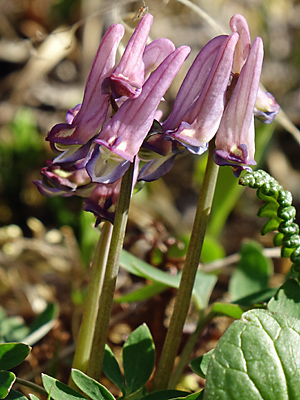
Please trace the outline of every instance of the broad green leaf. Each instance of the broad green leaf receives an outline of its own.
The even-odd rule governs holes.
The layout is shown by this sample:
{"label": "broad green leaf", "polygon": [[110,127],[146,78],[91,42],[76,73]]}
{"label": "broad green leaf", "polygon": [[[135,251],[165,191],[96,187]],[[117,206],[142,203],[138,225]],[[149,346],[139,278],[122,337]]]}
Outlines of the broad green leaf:
{"label": "broad green leaf", "polygon": [[262,254],[263,247],[254,241],[249,241],[241,246],[241,257],[237,268],[234,272],[229,283],[229,292],[231,296],[231,300],[235,301],[240,298],[247,296],[268,287],[269,279],[272,272],[272,262]]}
{"label": "broad green leaf", "polygon": [[149,394],[144,397],[143,400],[169,400],[174,399],[179,397],[177,396],[186,396],[190,394],[187,392],[177,390],[169,389],[171,390],[166,390],[156,391]]}
{"label": "broad green leaf", "polygon": [[267,310],[258,309],[249,311],[243,314],[241,320],[235,321],[225,332],[212,355],[207,372],[204,399],[209,400],[298,400],[300,391],[300,320],[283,314],[273,313]]}
{"label": "broad green leaf", "polygon": [[213,289],[218,279],[216,275],[203,273],[201,271],[197,271],[195,278],[194,286],[193,291],[193,298],[195,302],[196,307],[200,310],[204,310],[207,306]]}
{"label": "broad green leaf", "polygon": [[87,395],[93,400],[115,400],[114,396],[102,385],[98,382],[85,374],[79,370],[73,369],[71,374],[73,380],[78,387],[83,393]]}
{"label": "broad green leaf", "polygon": [[241,308],[240,305],[227,303],[217,302],[212,304],[210,312],[219,315],[227,316],[231,318],[238,319],[240,318],[242,314],[246,311]]}
{"label": "broad green leaf", "polygon": [[85,397],[78,392],[69,387],[56,379],[44,374],[42,374],[42,379],[44,387],[48,394],[51,390],[51,397],[55,400],[77,400],[84,399],[86,400],[86,397]]}
{"label": "broad green leaf", "polygon": [[11,389],[12,386],[16,378],[14,374],[12,372],[8,371],[0,371],[0,399],[2,399],[6,398]]}
{"label": "broad green leaf", "polygon": [[[14,390],[11,390],[9,394],[5,399],[8,400],[28,400],[28,398],[26,396],[19,392]],[[32,400],[39,400],[39,399],[35,397],[36,398],[32,398]]]}
{"label": "broad green leaf", "polygon": [[0,344],[0,369],[7,370],[8,370],[16,366],[26,359],[30,351],[30,347],[24,344],[20,343],[8,343],[6,344]]}
{"label": "broad green leaf", "polygon": [[[178,288],[180,283],[181,274],[174,276],[168,273],[162,271],[154,267],[123,250],[121,254],[121,259],[120,264],[122,268],[136,276],[142,277],[167,286],[168,287]],[[194,300],[198,309],[206,308],[212,290],[217,280],[216,274],[205,274],[199,271],[198,270],[195,280],[193,295]]]}
{"label": "broad green leaf", "polygon": [[201,262],[204,263],[208,263],[213,261],[217,259],[221,259],[225,257],[226,253],[224,248],[220,243],[220,242],[210,235],[206,235],[204,240],[203,247],[201,253]]}
{"label": "broad green leaf", "polygon": [[0,308],[0,342],[2,343],[15,342],[19,342],[23,340],[25,336],[29,333],[29,329],[26,325],[22,317],[18,316],[7,317],[7,315],[4,309]]}
{"label": "broad green leaf", "polygon": [[29,394],[31,400],[41,400],[39,398],[32,394]]}
{"label": "broad green leaf", "polygon": [[268,304],[268,308],[270,311],[287,314],[293,317],[300,319],[300,285],[297,279],[290,278],[281,286],[275,296],[271,298]]}
{"label": "broad green leaf", "polygon": [[48,323],[57,317],[58,313],[58,306],[54,303],[49,303],[44,311],[40,314],[37,317],[33,322],[33,323],[30,328],[30,333],[32,333],[44,325]]}
{"label": "broad green leaf", "polygon": [[208,365],[211,359],[214,349],[211,350],[203,355],[194,359],[190,361],[190,366],[193,372],[201,377],[205,379],[206,377]]}
{"label": "broad green leaf", "polygon": [[121,390],[124,395],[125,393],[125,386],[124,379],[119,366],[118,362],[115,357],[112,351],[108,345],[105,345],[105,351],[102,369],[107,378],[112,382]]}
{"label": "broad green leaf", "polygon": [[237,304],[241,306],[252,306],[256,304],[267,302],[269,301],[271,297],[275,295],[278,289],[279,288],[265,288],[247,296],[240,298],[232,303]]}
{"label": "broad green leaf", "polygon": [[114,298],[114,302],[119,303],[127,302],[126,303],[141,301],[148,299],[161,292],[168,288],[168,286],[164,284],[157,282],[155,282],[151,284],[148,284],[139,289],[125,295]]}
{"label": "broad green leaf", "polygon": [[155,358],[155,351],[152,337],[148,327],[144,323],[132,332],[124,344],[123,349],[123,364],[125,379],[127,387],[126,392],[128,394],[134,393],[144,385],[148,380],[153,370]]}
{"label": "broad green leaf", "polygon": [[194,393],[187,395],[189,396],[183,397],[177,397],[172,400],[199,400],[203,399],[203,390],[202,390],[199,392]]}

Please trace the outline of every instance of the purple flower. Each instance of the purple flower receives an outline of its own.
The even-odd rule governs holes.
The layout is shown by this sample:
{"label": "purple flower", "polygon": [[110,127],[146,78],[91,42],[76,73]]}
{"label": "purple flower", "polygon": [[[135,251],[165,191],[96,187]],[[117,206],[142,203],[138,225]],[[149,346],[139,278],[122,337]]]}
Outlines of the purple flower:
{"label": "purple flower", "polygon": [[[145,83],[141,94],[136,99],[127,99],[104,127],[95,142],[103,146],[107,147],[110,151],[124,160],[133,161],[153,123],[155,112],[163,96],[189,53],[190,49],[186,46],[182,46],[171,53],[150,76]],[[89,172],[94,176],[89,167],[90,162],[87,167]]]}
{"label": "purple flower", "polygon": [[63,146],[75,145],[80,146],[85,144],[97,135],[106,119],[110,117],[109,108],[109,95],[103,95],[101,91],[101,86],[104,79],[111,74],[115,63],[115,56],[118,45],[124,33],[123,25],[117,24],[110,27],[102,39],[86,83],[83,101],[79,111],[76,105],[74,119],[70,118],[72,124],[59,124],[54,126],[49,133],[46,139],[56,145],[59,144],[63,145],[58,147],[58,151],[62,151]]}
{"label": "purple flower", "polygon": [[251,170],[247,165],[255,165],[254,154],[255,149],[254,138],[254,108],[257,96],[259,86],[263,57],[263,44],[261,38],[256,38],[251,49],[237,82],[223,115],[216,137],[215,162],[220,165],[231,165],[237,177],[243,169]]}
{"label": "purple flower", "polygon": [[112,93],[115,98],[126,96],[130,98],[137,98],[141,92],[144,81],[145,68],[143,60],[143,55],[150,30],[153,20],[152,14],[146,14],[142,18],[130,39],[122,57],[119,63],[109,77],[104,82],[102,87],[103,93]]}
{"label": "purple flower", "polygon": [[238,33],[233,33],[229,36],[219,36],[210,41],[201,51],[195,60],[188,73],[180,89],[175,101],[173,110],[169,117],[162,125],[165,132],[188,148],[191,151],[197,154],[203,153],[207,148],[207,144],[214,136],[218,128],[225,106],[225,95],[231,71],[235,47],[239,38]]}

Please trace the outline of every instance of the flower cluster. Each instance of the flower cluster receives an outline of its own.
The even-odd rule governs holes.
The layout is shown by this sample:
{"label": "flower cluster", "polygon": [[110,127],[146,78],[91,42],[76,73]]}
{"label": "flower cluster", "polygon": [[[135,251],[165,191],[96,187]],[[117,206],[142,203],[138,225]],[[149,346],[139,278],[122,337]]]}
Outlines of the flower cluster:
{"label": "flower cluster", "polygon": [[171,168],[175,156],[186,149],[196,154],[202,154],[215,135],[215,162],[220,165],[231,165],[237,177],[243,169],[250,169],[248,165],[254,165],[254,114],[265,123],[271,123],[280,108],[273,97],[259,88],[263,56],[263,46],[261,38],[256,38],[251,46],[248,22],[240,15],[233,16],[230,22],[232,34],[215,37],[201,50],[188,72],[175,99],[173,110],[165,121],[160,124],[161,113],[157,108],[166,91],[189,53],[189,47],[183,46],[176,49],[171,40],[160,38],[146,45],[153,17],[147,13],[140,21],[129,42],[119,63],[115,65],[116,50],[125,31],[121,24],[112,25],[102,39],[86,84],[83,102],[67,113],[66,123],[55,125],[48,134],[46,139],[58,156],[41,171],[44,180],[35,182],[41,193],[51,196],[55,195],[70,196],[74,194],[85,198],[84,210],[93,212],[97,218],[96,225],[103,219],[113,221],[120,188],[120,180],[131,163],[135,163],[135,180],[156,180]]}

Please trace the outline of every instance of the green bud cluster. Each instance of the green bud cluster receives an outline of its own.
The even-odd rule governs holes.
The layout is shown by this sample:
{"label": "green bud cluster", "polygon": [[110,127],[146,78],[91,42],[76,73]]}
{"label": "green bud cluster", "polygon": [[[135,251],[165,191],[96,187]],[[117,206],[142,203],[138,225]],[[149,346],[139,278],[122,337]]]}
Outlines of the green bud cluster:
{"label": "green bud cluster", "polygon": [[293,264],[292,269],[300,274],[300,245],[299,226],[294,221],[296,214],[296,209],[292,205],[292,195],[289,191],[285,191],[276,180],[263,170],[247,173],[239,179],[239,183],[244,186],[248,186],[257,190],[257,197],[266,203],[259,209],[257,215],[260,217],[267,217],[268,221],[263,225],[261,232],[262,236],[271,231],[278,231],[273,240],[275,246],[282,246],[281,251],[282,257],[290,257]]}

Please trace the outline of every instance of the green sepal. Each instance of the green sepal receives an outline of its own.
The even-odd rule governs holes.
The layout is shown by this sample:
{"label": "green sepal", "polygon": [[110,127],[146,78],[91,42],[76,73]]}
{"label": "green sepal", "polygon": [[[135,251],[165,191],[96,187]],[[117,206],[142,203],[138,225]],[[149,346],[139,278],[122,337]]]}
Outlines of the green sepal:
{"label": "green sepal", "polygon": [[261,234],[264,235],[265,235],[270,232],[278,230],[279,224],[280,224],[280,220],[277,218],[271,218],[264,224],[261,230]]}
{"label": "green sepal", "polygon": [[274,218],[278,218],[277,211],[279,206],[277,202],[267,202],[269,203],[265,203],[258,211],[257,215],[260,217]]}
{"label": "green sepal", "polygon": [[284,236],[282,233],[279,232],[274,236],[273,241],[275,247],[278,247],[282,245],[282,243]]}

